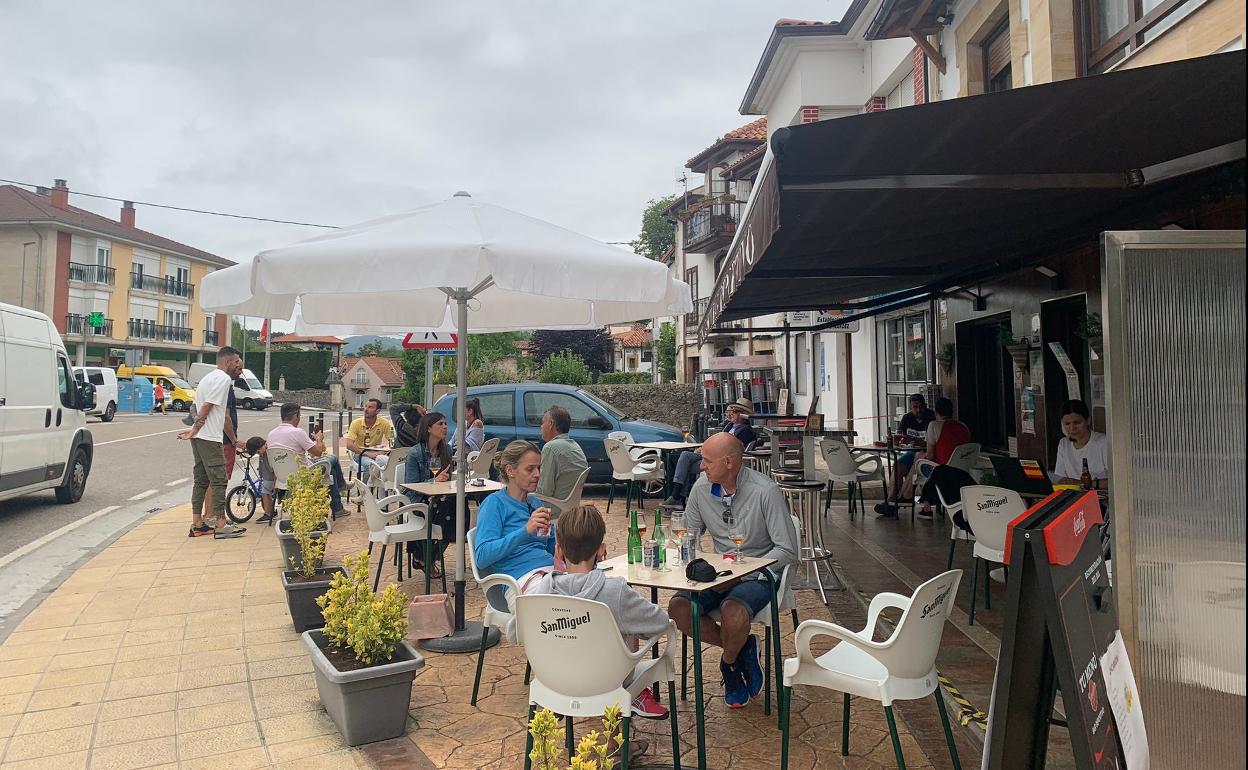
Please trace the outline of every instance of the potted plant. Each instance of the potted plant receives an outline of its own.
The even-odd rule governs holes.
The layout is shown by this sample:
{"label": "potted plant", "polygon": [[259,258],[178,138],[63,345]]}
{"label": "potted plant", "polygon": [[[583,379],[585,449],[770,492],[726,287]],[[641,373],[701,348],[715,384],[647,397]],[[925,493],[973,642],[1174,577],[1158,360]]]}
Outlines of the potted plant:
{"label": "potted plant", "polygon": [[616,764],[614,757],[618,755],[623,745],[623,739],[619,731],[621,723],[618,706],[611,706],[606,709],[602,719],[603,732],[591,731],[583,736],[578,743],[573,757],[564,759],[565,730],[560,725],[560,719],[552,712],[545,708],[539,709],[528,724],[528,757],[534,770],[611,770]]}
{"label": "potted plant", "polygon": [[301,633],[309,629],[323,627],[324,621],[317,599],[327,591],[334,575],[342,572],[341,567],[322,568],[326,542],[324,526],[329,513],[328,493],[320,473],[303,468],[293,475],[288,486],[287,509],[290,513],[291,534],[298,548],[298,554],[287,558],[292,570],[285,571],[282,578],[290,614],[296,631]]}
{"label": "potted plant", "polygon": [[345,558],[346,571],[335,575],[327,592],[316,600],[325,618],[324,629],[304,631],[302,638],[311,655],[320,699],[348,745],[357,745],[398,737],[405,732],[412,683],[416,671],[424,665],[423,657],[403,638],[407,632],[407,599],[394,583],[378,594],[370,589],[368,553]]}
{"label": "potted plant", "polygon": [[1103,341],[1102,318],[1100,313],[1082,313],[1077,320],[1076,335],[1087,341],[1089,347],[1099,358],[1103,356]]}
{"label": "potted plant", "polygon": [[940,366],[944,374],[949,375],[952,371],[953,366],[955,359],[956,348],[954,343],[950,342],[943,345],[940,351],[935,357]]}
{"label": "potted plant", "polygon": [[998,334],[998,341],[1007,351],[1011,357],[1015,366],[1024,371],[1029,367],[1030,340],[1024,339],[1021,343],[1016,340],[1009,325],[1002,325]]}
{"label": "potted plant", "polygon": [[[311,485],[317,485],[324,500],[323,513],[314,529],[314,537],[324,538],[331,530],[329,514],[328,492],[321,469],[301,468],[288,477],[286,490],[283,499],[283,511],[289,518],[280,519],[277,523],[276,538],[281,549],[284,563],[291,565],[293,569],[298,570],[302,568],[302,552],[294,530],[294,506],[298,505],[297,500],[311,501],[311,498],[300,497],[302,489]],[[315,510],[323,510],[319,505]]]}

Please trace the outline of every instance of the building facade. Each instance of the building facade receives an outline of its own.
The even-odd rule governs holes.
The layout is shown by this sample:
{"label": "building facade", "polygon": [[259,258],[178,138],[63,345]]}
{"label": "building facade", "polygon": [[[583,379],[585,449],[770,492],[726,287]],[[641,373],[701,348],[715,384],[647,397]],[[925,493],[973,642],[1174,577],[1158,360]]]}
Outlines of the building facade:
{"label": "building facade", "polygon": [[162,364],[186,375],[192,362],[213,361],[219,347],[225,344],[230,321],[226,315],[204,313],[195,298],[196,288],[207,274],[234,262],[137,228],[133,204],[123,204],[116,221],[70,205],[66,181],[57,179],[53,186],[32,191],[13,185],[0,186],[0,300],[43,312],[52,319],[77,365]]}
{"label": "building facade", "polygon": [[369,399],[377,399],[387,406],[393,401],[393,394],[404,385],[405,379],[403,370],[398,359],[375,356],[366,356],[361,358],[349,357],[342,359],[341,376],[349,407],[362,408]]}

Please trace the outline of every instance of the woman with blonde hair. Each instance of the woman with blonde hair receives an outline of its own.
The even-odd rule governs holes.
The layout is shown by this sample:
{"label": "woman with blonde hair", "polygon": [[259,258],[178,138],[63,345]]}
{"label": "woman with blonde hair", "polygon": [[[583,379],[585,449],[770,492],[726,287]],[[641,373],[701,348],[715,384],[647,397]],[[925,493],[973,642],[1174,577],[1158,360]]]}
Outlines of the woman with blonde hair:
{"label": "woman with blonde hair", "polygon": [[495,458],[495,465],[506,487],[488,496],[478,508],[473,558],[481,573],[504,573],[516,578],[523,590],[527,583],[553,570],[555,541],[550,509],[539,506],[530,500],[540,476],[541,452],[529,441],[513,440]]}

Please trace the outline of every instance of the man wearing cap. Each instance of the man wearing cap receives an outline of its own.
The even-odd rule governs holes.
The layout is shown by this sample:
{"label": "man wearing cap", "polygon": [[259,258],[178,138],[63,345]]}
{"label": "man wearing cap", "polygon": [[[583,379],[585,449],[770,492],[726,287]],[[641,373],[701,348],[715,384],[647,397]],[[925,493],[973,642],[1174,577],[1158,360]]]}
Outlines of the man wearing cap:
{"label": "man wearing cap", "polygon": [[885,518],[897,517],[897,501],[900,496],[904,497],[912,494],[913,481],[911,471],[918,459],[923,459],[928,425],[937,418],[932,410],[928,408],[923,395],[916,393],[909,398],[910,409],[901,419],[898,433],[894,434],[894,443],[897,448],[908,449],[896,458],[892,496],[874,507],[878,515]]}
{"label": "man wearing cap", "polygon": [[[687,494],[700,474],[700,467],[703,459],[701,453],[693,450],[683,450],[678,457],[671,484],[671,495],[664,503],[664,507],[683,508]],[[726,407],[726,421],[721,430],[734,436],[740,441],[743,447],[747,447],[757,439],[749,420],[753,417],[752,403],[748,398],[742,397]]]}

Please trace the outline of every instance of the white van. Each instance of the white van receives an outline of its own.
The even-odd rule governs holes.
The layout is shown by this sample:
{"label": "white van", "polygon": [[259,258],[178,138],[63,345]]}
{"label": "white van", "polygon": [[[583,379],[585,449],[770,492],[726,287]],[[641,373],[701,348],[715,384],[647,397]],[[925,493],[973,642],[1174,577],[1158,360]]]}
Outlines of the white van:
{"label": "white van", "polygon": [[0,303],[0,501],[45,489],[54,489],[59,503],[75,503],[83,496],[93,457],[93,437],[86,427],[85,411],[95,407],[94,388],[89,382],[76,383],[60,334],[46,315],[19,307]]}
{"label": "white van", "polygon": [[[248,409],[263,410],[274,403],[274,398],[271,392],[264,389],[262,384],[253,372],[247,369],[243,369],[240,377],[235,380],[234,387],[234,394],[237,407]],[[217,367],[213,364],[207,363],[191,363],[189,381],[196,386],[203,377]]]}
{"label": "white van", "polygon": [[87,412],[88,415],[99,417],[103,422],[111,422],[117,412],[118,390],[118,381],[114,369],[103,367],[87,366],[85,367],[74,367],[74,373],[77,383],[88,382],[95,386],[95,407]]}

